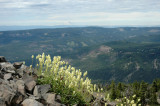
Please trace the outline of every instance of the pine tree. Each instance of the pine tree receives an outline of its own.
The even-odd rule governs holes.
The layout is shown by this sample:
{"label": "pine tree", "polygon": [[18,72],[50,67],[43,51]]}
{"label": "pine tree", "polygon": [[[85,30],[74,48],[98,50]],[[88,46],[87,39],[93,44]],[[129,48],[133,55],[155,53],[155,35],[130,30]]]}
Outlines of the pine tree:
{"label": "pine tree", "polygon": [[145,94],[147,90],[147,84],[143,81],[142,80],[140,87],[140,95],[142,106],[145,106],[146,102],[145,104],[145,100],[146,96],[145,98],[146,95]]}
{"label": "pine tree", "polygon": [[154,93],[154,89],[152,89],[152,92],[150,100],[150,104],[154,105],[158,104],[157,100],[157,96],[155,92]]}
{"label": "pine tree", "polygon": [[132,86],[133,86],[133,93],[137,95],[138,96],[139,96],[140,84],[136,81],[135,81]]}
{"label": "pine tree", "polygon": [[117,96],[118,98],[122,98],[123,96],[122,95],[123,90],[124,92],[124,87],[122,83],[120,82],[119,81],[117,88]]}
{"label": "pine tree", "polygon": [[116,99],[117,95],[116,94],[116,90],[115,83],[116,82],[112,81],[111,86],[111,99],[114,99],[112,100]]}
{"label": "pine tree", "polygon": [[156,93],[158,90],[158,85],[156,80],[154,80],[152,84],[151,92],[150,103],[150,104],[154,104],[154,105],[158,104],[157,100],[157,96]]}
{"label": "pine tree", "polygon": [[118,90],[123,91],[123,86],[121,82],[119,82],[117,88]]}
{"label": "pine tree", "polygon": [[121,91],[117,89],[116,96],[117,94],[117,98],[122,98],[122,96]]}
{"label": "pine tree", "polygon": [[153,92],[157,92],[158,90],[157,81],[155,79],[152,84],[152,86]]}

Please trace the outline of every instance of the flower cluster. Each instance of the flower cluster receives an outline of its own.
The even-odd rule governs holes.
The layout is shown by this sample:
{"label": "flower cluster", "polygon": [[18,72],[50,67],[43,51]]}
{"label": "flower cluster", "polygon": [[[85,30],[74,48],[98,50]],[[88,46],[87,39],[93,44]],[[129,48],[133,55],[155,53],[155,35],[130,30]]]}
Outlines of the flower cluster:
{"label": "flower cluster", "polygon": [[[129,99],[126,97],[125,97],[122,99],[121,100],[122,104],[118,105],[119,106],[141,106],[141,104],[139,104],[140,100],[139,98],[136,98],[136,95],[134,95]],[[115,100],[118,102],[120,102],[120,100],[118,99]]]}
{"label": "flower cluster", "polygon": [[[45,55],[44,53],[41,55],[36,56],[36,60],[39,60],[36,62],[38,62],[36,66],[38,71],[38,76],[42,76],[40,77],[39,78],[39,82],[42,83],[47,83],[52,84],[53,91],[55,92],[63,95],[64,93],[70,95],[82,94],[85,99],[83,100],[89,100],[84,102],[86,102],[90,101],[88,96],[91,94],[93,94],[94,89],[96,89],[96,85],[91,84],[91,80],[87,77],[87,71],[83,73],[82,73],[80,69],[75,69],[75,68],[70,66],[67,62],[63,61],[62,61],[60,56],[55,56],[52,60],[50,55]],[[67,89],[69,91],[64,91]],[[34,56],[31,57],[34,58]]]}

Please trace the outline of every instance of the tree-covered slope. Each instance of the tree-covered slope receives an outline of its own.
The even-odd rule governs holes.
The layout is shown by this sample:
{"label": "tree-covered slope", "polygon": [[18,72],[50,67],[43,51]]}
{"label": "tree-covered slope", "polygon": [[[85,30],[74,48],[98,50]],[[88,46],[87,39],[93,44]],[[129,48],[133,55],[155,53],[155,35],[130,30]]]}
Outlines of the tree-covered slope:
{"label": "tree-covered slope", "polygon": [[159,78],[160,76],[160,43],[149,44],[143,43],[132,43],[124,41],[118,41],[114,42],[104,43],[96,48],[91,50],[85,54],[85,53],[81,55],[78,59],[74,60],[73,61],[74,65],[78,67],[79,68],[88,70],[89,75],[92,79],[105,81],[105,80],[109,81],[113,80],[127,82],[131,82],[135,80],[141,81],[142,80],[149,81],[147,82],[152,82],[154,78]]}
{"label": "tree-covered slope", "polygon": [[6,57],[10,61],[20,61],[25,60],[27,65],[31,64],[30,56],[33,54],[35,55],[40,54],[43,52],[52,56],[58,55],[62,56],[64,60],[70,62],[74,66],[75,66],[83,71],[87,70],[89,77],[95,80],[107,81],[114,80],[118,81],[131,82],[135,80],[145,80],[151,82],[155,78],[160,77],[159,68],[160,70],[160,58],[159,54],[160,50],[160,27],[135,28],[137,27],[112,28],[90,27],[83,27],[79,28],[66,28],[44,29],[23,30],[19,31],[0,31],[0,54]]}

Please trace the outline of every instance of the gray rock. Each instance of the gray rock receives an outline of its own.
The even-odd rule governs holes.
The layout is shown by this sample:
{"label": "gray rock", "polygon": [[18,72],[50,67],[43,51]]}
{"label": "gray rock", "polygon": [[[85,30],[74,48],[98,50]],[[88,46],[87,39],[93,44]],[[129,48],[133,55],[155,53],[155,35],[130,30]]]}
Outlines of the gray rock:
{"label": "gray rock", "polygon": [[35,87],[36,83],[35,81],[31,79],[31,80],[26,81],[25,83],[26,89],[30,92],[32,92],[33,88]]}
{"label": "gray rock", "polygon": [[26,66],[22,64],[20,68],[16,70],[16,74],[17,72],[22,78],[24,74],[24,73],[28,73],[28,69],[27,66]]}
{"label": "gray rock", "polygon": [[0,62],[7,62],[4,56],[0,56]]}
{"label": "gray rock", "polygon": [[45,101],[49,104],[55,104],[55,100],[56,94],[48,93],[43,96],[44,100],[47,100]]}
{"label": "gray rock", "polygon": [[6,70],[7,73],[10,73],[15,74],[15,71],[13,70]]}
{"label": "gray rock", "polygon": [[0,71],[2,68],[0,64],[0,66]]}
{"label": "gray rock", "polygon": [[33,99],[26,99],[22,102],[22,106],[45,106],[43,104]]}
{"label": "gray rock", "polygon": [[4,75],[4,80],[8,80],[12,79],[12,74],[10,73],[8,73]]}
{"label": "gray rock", "polygon": [[60,95],[56,95],[56,100],[57,102],[61,102],[61,96]]}
{"label": "gray rock", "polygon": [[5,101],[1,96],[0,99],[0,106],[6,106]]}
{"label": "gray rock", "polygon": [[33,96],[35,95],[29,95],[28,99],[29,97],[29,99],[33,99],[37,100],[41,98],[37,97]]}
{"label": "gray rock", "polygon": [[24,73],[23,77],[22,78],[24,82],[27,82],[29,80],[34,80],[34,78],[27,73]]}
{"label": "gray rock", "polygon": [[24,73],[24,71],[20,69],[17,69],[16,72],[19,76],[19,77],[23,77]]}
{"label": "gray rock", "polygon": [[16,94],[18,90],[18,87],[15,82],[16,81],[10,80],[9,83],[9,85]]}
{"label": "gray rock", "polygon": [[14,65],[8,62],[3,62],[1,63],[0,64],[2,69],[0,69],[4,71],[11,70],[15,70],[15,67],[13,66]]}
{"label": "gray rock", "polygon": [[19,93],[17,93],[15,97],[14,95],[14,98],[12,100],[11,105],[16,106],[22,103],[22,102],[25,98],[25,96],[24,96]]}
{"label": "gray rock", "polygon": [[24,85],[25,83],[25,88],[31,93],[32,92],[34,87],[35,87],[36,83],[33,78],[34,77],[30,76],[26,73],[23,75]]}
{"label": "gray rock", "polygon": [[24,81],[22,80],[17,80],[16,83],[18,87],[18,92],[19,92],[23,95],[25,95],[25,88]]}
{"label": "gray rock", "polygon": [[6,102],[9,106],[12,100],[16,94],[14,84],[11,84],[7,81],[3,81],[5,80],[0,79],[0,97],[4,99],[5,103]]}
{"label": "gray rock", "polygon": [[22,70],[24,70],[22,71],[28,74],[31,74],[33,71],[31,68],[26,66],[27,65],[23,65],[19,68]]}
{"label": "gray rock", "polygon": [[15,103],[18,104],[20,104],[23,100],[24,97],[21,95],[19,95],[16,99]]}
{"label": "gray rock", "polygon": [[12,65],[17,69],[18,69],[22,66],[23,62],[16,62]]}
{"label": "gray rock", "polygon": [[2,73],[0,73],[0,78],[3,79],[4,78],[4,74]]}
{"label": "gray rock", "polygon": [[106,105],[108,106],[116,106],[116,103],[112,102],[111,102]]}
{"label": "gray rock", "polygon": [[51,87],[49,84],[45,84],[43,85],[39,85],[35,86],[33,94],[35,96],[40,97],[47,93],[49,91]]}
{"label": "gray rock", "polygon": [[48,106],[66,106],[62,104],[55,101],[54,102],[53,104],[48,104]]}

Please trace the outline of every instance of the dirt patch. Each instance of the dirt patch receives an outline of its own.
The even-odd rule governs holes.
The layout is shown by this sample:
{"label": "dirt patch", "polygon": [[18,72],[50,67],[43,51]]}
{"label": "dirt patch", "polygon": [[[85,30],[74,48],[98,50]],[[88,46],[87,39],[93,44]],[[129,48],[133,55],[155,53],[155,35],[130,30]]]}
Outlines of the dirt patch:
{"label": "dirt patch", "polygon": [[104,53],[108,53],[113,49],[111,47],[102,45],[101,47],[100,45],[99,51]]}
{"label": "dirt patch", "polygon": [[92,51],[88,54],[88,56],[93,57],[98,57],[96,56],[100,54],[104,54],[111,53],[109,52],[113,49],[112,48],[108,46],[103,45],[101,46],[97,49]]}
{"label": "dirt patch", "polygon": [[155,32],[160,32],[160,30],[154,29],[152,29],[147,32],[157,33]]}
{"label": "dirt patch", "polygon": [[122,32],[124,31],[126,31],[122,28],[117,29]]}

